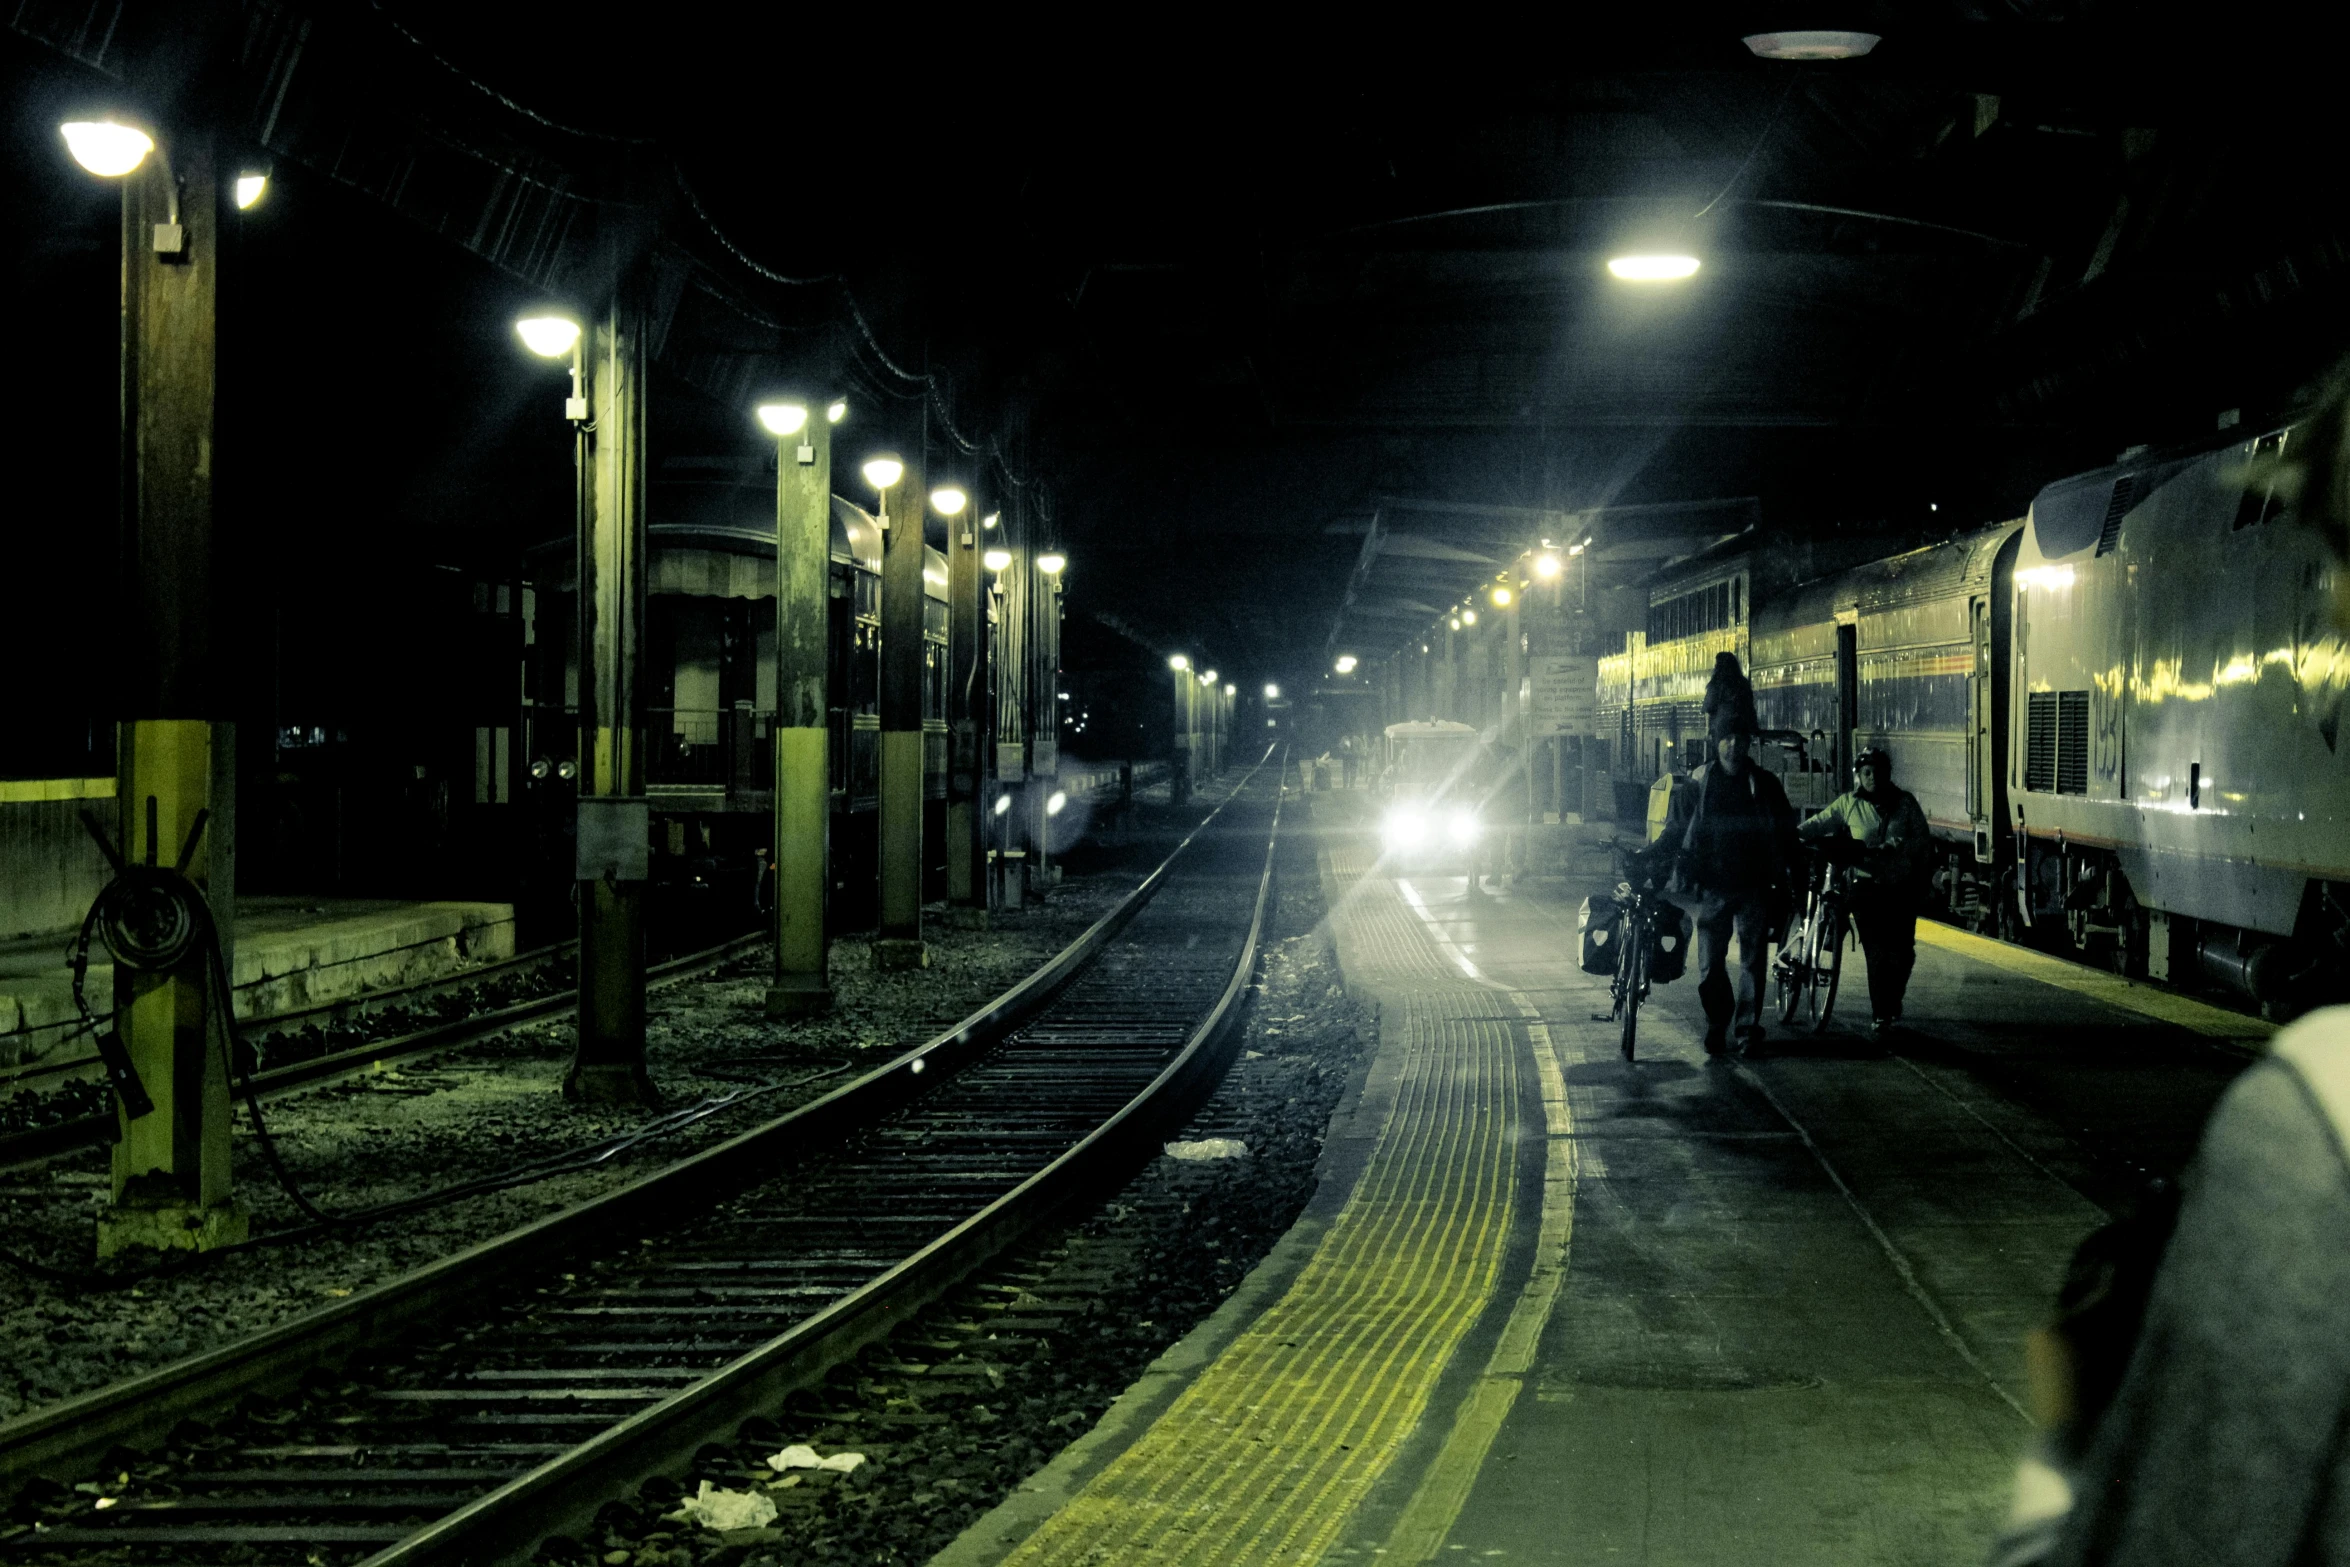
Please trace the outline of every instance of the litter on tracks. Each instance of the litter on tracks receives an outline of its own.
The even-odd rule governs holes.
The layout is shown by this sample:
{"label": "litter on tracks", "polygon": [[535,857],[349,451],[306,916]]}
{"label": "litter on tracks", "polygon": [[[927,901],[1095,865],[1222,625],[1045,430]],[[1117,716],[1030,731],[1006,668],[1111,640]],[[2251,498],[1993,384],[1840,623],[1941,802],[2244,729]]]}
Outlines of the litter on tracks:
{"label": "litter on tracks", "polygon": [[762,1495],[714,1487],[710,1481],[702,1480],[698,1494],[683,1501],[682,1509],[688,1518],[706,1528],[721,1531],[763,1528],[774,1520],[778,1512],[775,1502]]}
{"label": "litter on tracks", "polygon": [[791,1444],[766,1459],[768,1466],[779,1472],[801,1469],[826,1470],[843,1473],[852,1472],[866,1461],[864,1455],[856,1452],[837,1452],[829,1456],[819,1456],[811,1446]]}
{"label": "litter on tracks", "polygon": [[1164,1145],[1165,1155],[1179,1160],[1200,1161],[1246,1157],[1248,1150],[1244,1141],[1231,1138],[1213,1138],[1195,1141],[1174,1141]]}

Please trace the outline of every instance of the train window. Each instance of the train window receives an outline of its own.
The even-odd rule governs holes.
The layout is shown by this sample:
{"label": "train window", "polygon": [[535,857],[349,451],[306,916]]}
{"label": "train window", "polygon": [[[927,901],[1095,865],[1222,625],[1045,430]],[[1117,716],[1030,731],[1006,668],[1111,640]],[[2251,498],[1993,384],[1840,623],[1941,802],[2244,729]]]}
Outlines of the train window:
{"label": "train window", "polygon": [[1731,627],[1737,623],[1739,600],[1738,584],[1734,579],[1652,604],[1649,614],[1648,636],[1652,642],[1675,640]]}
{"label": "train window", "polygon": [[[2232,526],[2237,530],[2270,522],[2280,513],[2283,504],[2273,483],[2266,476],[2257,476],[2245,487]],[[2259,438],[2254,444],[2251,456],[2255,465],[2277,458],[2284,448],[2289,432],[2279,431]]]}

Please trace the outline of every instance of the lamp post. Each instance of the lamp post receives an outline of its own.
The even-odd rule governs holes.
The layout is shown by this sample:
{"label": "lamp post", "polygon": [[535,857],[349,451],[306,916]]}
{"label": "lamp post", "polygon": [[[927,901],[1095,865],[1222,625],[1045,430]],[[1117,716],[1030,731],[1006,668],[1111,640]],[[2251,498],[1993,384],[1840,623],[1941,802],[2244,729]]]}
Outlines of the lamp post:
{"label": "lamp post", "polygon": [[1058,875],[1050,859],[1050,823],[1059,810],[1051,801],[1066,798],[1055,792],[1058,774],[1061,578],[1068,562],[1063,552],[1047,549],[1033,557],[1038,579],[1031,584],[1036,609],[1032,621],[1037,635],[1031,733],[1031,783],[1028,791],[1037,876],[1045,885],[1057,885]]}
{"label": "lamp post", "polygon": [[982,748],[993,728],[985,709],[985,679],[988,633],[987,599],[977,538],[985,528],[974,502],[949,522],[947,551],[949,641],[946,667],[948,768],[946,819],[947,894],[950,905],[964,910],[985,909],[990,901],[986,862],[987,821],[983,814],[985,769]]}
{"label": "lamp post", "polygon": [[[233,984],[235,730],[214,627],[220,578],[214,507],[218,297],[225,213],[213,139],[200,131],[180,134],[166,157],[150,128],[107,118],[61,125],[67,151],[84,170],[122,183],[123,600],[127,613],[113,841],[124,863],[181,867],[210,910],[223,968]],[[224,1054],[212,1045],[226,997],[212,983],[201,933],[175,967],[155,972],[116,965],[114,983],[118,1134],[111,1160],[110,1202],[95,1222],[100,1257],[135,1248],[206,1250],[244,1239],[250,1218],[231,1187],[229,1086]]]}
{"label": "lamp post", "polygon": [[1170,767],[1170,803],[1178,807],[1188,803],[1192,784],[1191,715],[1194,683],[1187,654],[1177,653],[1169,658],[1168,665],[1173,677],[1172,694],[1172,759]]}
{"label": "lamp post", "polygon": [[[881,497],[883,540],[880,671],[880,809],[879,813],[880,915],[873,950],[876,967],[893,970],[927,967],[928,953],[922,939],[924,777],[922,683],[924,656],[926,489],[918,444],[910,461],[886,454],[864,464],[865,478]],[[889,504],[893,489],[901,496],[894,517]]]}
{"label": "lamp post", "polygon": [[774,968],[765,1006],[769,1017],[809,1016],[829,1009],[828,924],[830,789],[828,643],[831,507],[831,418],[811,420],[805,403],[783,400],[758,407],[759,424],[778,442],[776,593],[776,702],[773,720],[773,774]]}

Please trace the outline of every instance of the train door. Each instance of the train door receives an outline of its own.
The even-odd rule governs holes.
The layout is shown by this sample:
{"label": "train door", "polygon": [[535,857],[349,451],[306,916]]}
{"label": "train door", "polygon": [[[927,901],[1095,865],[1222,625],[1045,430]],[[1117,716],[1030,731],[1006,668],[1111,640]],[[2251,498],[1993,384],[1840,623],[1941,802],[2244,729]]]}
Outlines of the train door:
{"label": "train door", "polygon": [[1857,615],[1852,611],[1839,615],[1836,631],[1836,656],[1835,669],[1837,716],[1835,768],[1830,787],[1832,796],[1849,787],[1856,750],[1859,702],[1857,663]]}
{"label": "train door", "polygon": [[1968,683],[1968,723],[1966,747],[1966,806],[1972,829],[1975,861],[1988,864],[1994,855],[1987,768],[1993,765],[1992,725],[1993,683],[1991,600],[1986,596],[1975,596],[1970,602],[1970,627],[1973,661]]}

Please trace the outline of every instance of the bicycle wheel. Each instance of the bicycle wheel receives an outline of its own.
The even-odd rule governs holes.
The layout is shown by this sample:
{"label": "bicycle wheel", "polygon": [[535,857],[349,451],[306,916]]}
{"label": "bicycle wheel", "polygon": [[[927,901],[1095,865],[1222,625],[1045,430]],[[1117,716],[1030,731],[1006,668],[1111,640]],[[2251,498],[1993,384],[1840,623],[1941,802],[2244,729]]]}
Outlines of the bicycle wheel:
{"label": "bicycle wheel", "polygon": [[1779,1020],[1783,1026],[1793,1025],[1802,1011],[1809,990],[1812,965],[1812,936],[1816,923],[1815,912],[1807,910],[1790,929],[1774,965],[1774,976],[1778,987],[1780,1003]]}
{"label": "bicycle wheel", "polygon": [[1837,993],[1845,942],[1845,918],[1840,903],[1832,901],[1825,907],[1819,929],[1825,947],[1814,961],[1811,991],[1816,1000],[1816,1011],[1810,1027],[1814,1034],[1823,1031],[1829,1026]]}
{"label": "bicycle wheel", "polygon": [[1638,1012],[1645,992],[1648,963],[1647,943],[1650,935],[1643,921],[1626,920],[1626,946],[1619,960],[1619,981],[1621,988],[1618,1010],[1621,1025],[1620,1052],[1627,1063],[1635,1058]]}

